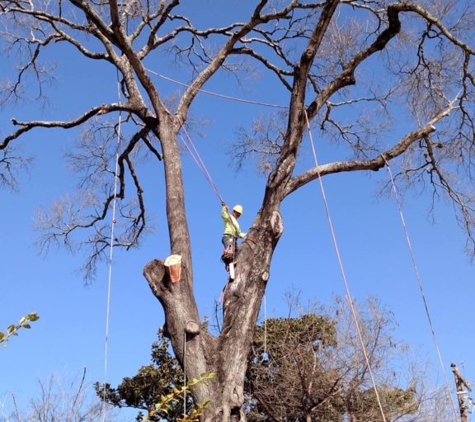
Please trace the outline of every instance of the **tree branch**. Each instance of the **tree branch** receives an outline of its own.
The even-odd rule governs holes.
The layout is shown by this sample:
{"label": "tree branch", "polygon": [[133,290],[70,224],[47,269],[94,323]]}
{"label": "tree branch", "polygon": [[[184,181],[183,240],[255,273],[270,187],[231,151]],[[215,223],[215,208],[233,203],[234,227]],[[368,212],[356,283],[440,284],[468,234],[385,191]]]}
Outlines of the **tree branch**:
{"label": "tree branch", "polygon": [[285,191],[285,197],[302,186],[320,177],[330,174],[345,172],[367,170],[377,171],[383,167],[389,161],[403,154],[413,144],[436,130],[434,124],[448,115],[454,107],[452,102],[448,108],[428,122],[424,126],[409,133],[398,142],[390,149],[381,153],[376,157],[369,160],[343,161],[335,162],[318,166],[306,172],[292,178],[287,185]]}

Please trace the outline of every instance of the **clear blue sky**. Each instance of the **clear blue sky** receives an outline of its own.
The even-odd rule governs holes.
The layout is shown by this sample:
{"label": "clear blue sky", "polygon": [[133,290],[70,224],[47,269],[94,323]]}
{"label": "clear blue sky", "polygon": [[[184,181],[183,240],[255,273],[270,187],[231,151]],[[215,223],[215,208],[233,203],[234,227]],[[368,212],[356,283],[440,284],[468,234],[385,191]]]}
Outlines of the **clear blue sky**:
{"label": "clear blue sky", "polygon": [[[88,382],[103,381],[108,263],[101,264],[95,283],[86,287],[75,271],[82,263],[82,255],[71,256],[63,250],[52,251],[46,258],[39,256],[33,245],[38,235],[33,228],[35,211],[74,190],[75,183],[62,158],[74,141],[74,133],[42,130],[29,133],[20,143],[22,151],[35,154],[37,159],[30,172],[21,174],[19,192],[0,191],[0,221],[2,237],[0,331],[32,310],[41,316],[30,331],[23,331],[0,350],[0,405],[11,406],[11,393],[23,402],[36,394],[38,378],[44,380],[54,373],[67,373],[78,377],[86,367]],[[435,378],[442,376],[395,200],[376,196],[378,184],[389,179],[384,169],[376,175],[353,174],[325,177],[324,184],[345,270],[353,298],[361,302],[369,295],[374,295],[394,313],[399,326],[395,337],[409,343],[431,362]],[[475,282],[469,258],[464,252],[464,233],[457,227],[450,204],[438,203],[433,224],[428,218],[429,197],[409,194],[404,204],[404,213],[429,308],[447,373],[451,382],[450,362],[456,362],[469,381],[475,379],[474,331],[473,327]],[[151,259],[167,257],[168,252],[163,203],[161,173],[152,168],[144,168],[145,192],[157,215],[157,231],[145,239],[142,249],[124,253],[115,250],[113,264],[107,381],[116,386],[124,376],[132,376],[139,367],[149,363],[150,346],[163,322],[163,313],[142,275],[142,269]],[[284,293],[290,289],[301,290],[303,298],[328,303],[334,295],[345,295],[318,182],[290,196],[283,206],[285,232],[276,250],[266,297],[268,317],[282,315]],[[202,94],[193,109],[193,115],[209,120],[205,138],[193,138],[221,194],[230,205],[240,203],[245,207],[240,226],[246,231],[260,206],[265,179],[257,177],[251,164],[236,175],[230,167],[225,151],[239,124],[249,124],[252,117],[269,111],[259,107],[225,100]],[[194,250],[195,288],[202,317],[212,315],[226,278],[220,256],[222,226],[219,201],[192,159],[185,155],[183,161],[190,228]],[[51,58],[59,63],[59,84],[50,91],[52,105],[45,111],[32,101],[0,111],[0,135],[12,132],[10,117],[25,120],[29,118],[64,119],[76,116],[94,103],[114,100],[116,89],[115,73],[96,63],[78,67],[68,50]],[[224,94],[277,104],[286,104],[267,83],[257,84],[243,94],[226,78],[205,88]],[[157,77],[156,82],[166,93],[180,88]],[[325,147],[317,145],[318,160],[323,164],[331,154]],[[163,67],[152,69],[167,76],[178,77],[176,70]],[[309,154],[301,159],[301,168],[312,167],[312,159]],[[12,63],[2,62],[1,72],[5,72]]]}

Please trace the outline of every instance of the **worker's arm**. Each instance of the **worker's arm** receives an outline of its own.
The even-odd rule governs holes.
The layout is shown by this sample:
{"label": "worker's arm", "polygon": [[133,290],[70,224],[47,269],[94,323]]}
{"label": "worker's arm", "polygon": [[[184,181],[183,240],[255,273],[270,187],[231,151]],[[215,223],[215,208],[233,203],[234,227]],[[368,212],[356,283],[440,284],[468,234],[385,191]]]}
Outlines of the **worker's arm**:
{"label": "worker's arm", "polygon": [[229,222],[230,218],[228,207],[225,203],[222,203],[221,216],[223,220],[227,222],[228,220]]}

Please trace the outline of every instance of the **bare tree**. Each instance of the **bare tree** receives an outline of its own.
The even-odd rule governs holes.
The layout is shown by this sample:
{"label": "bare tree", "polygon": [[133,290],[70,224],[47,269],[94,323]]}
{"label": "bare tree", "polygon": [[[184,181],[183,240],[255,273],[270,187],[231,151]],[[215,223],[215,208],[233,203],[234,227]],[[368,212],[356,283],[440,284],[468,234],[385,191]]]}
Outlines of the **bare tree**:
{"label": "bare tree", "polygon": [[[1,422],[53,422],[57,421],[74,422],[91,422],[98,421],[103,413],[103,405],[94,394],[91,386],[85,383],[86,370],[80,379],[65,380],[62,376],[53,375],[46,381],[38,380],[39,392],[38,396],[31,399],[29,403],[19,408],[15,396],[12,396],[12,401],[14,405],[14,409],[10,415],[0,415]],[[111,412],[107,417],[107,421],[111,421],[115,420]]]}
{"label": "bare tree", "polygon": [[[42,63],[43,52],[66,44],[73,48],[77,57],[111,65],[120,76],[123,101],[109,102],[98,93],[97,103],[70,120],[11,120],[15,128],[0,141],[2,179],[13,186],[15,161],[12,149],[23,135],[38,128],[83,129],[80,149],[70,155],[80,176],[81,200],[58,203],[52,215],[40,221],[47,230],[45,242],[61,242],[72,248],[76,231],[89,228],[90,237],[80,240],[92,248],[86,270],[93,271],[96,261],[109,246],[105,224],[114,198],[114,156],[118,154],[119,231],[115,246],[135,247],[149,226],[143,187],[137,165],[143,155],[152,156],[163,170],[170,253],[182,255],[181,282],[172,284],[162,260],[151,261],[143,270],[153,292],[164,308],[167,328],[176,356],[182,364],[186,332],[187,378],[196,378],[202,373],[217,373],[217,381],[194,388],[196,402],[212,399],[202,419],[208,421],[244,420],[243,387],[247,358],[260,305],[269,277],[272,256],[285,227],[279,210],[283,201],[299,188],[328,174],[357,171],[378,171],[390,162],[400,167],[395,180],[432,190],[434,197],[445,196],[454,203],[459,221],[468,235],[468,246],[473,247],[473,83],[473,2],[449,0],[423,1],[348,0],[302,1],[296,0],[239,2],[239,12],[248,18],[233,22],[213,22],[220,15],[203,6],[201,11],[214,23],[204,27],[180,0],[36,1],[1,0],[0,9],[2,43],[18,60],[18,71],[4,87],[1,96],[2,104],[20,98],[29,75],[38,83],[38,98],[45,97],[44,87],[52,70]],[[225,292],[223,324],[219,337],[200,329],[200,318],[193,291],[193,264],[184,195],[181,160],[177,137],[188,125],[190,107],[205,83],[227,71],[240,77],[253,67],[265,72],[287,99],[284,127],[277,129],[271,124],[258,128],[256,138],[264,147],[256,148],[244,131],[237,158],[243,160],[250,155],[275,154],[263,165],[268,177],[261,205],[238,255],[236,279]],[[189,82],[181,95],[168,103],[152,80],[146,62],[169,59],[183,62],[188,70]],[[338,142],[340,159],[297,173],[296,163],[308,125],[321,142]],[[114,140],[119,131],[111,122],[119,113],[124,126],[120,146]],[[402,114],[409,120],[403,127],[397,125]]]}
{"label": "bare tree", "polygon": [[[415,360],[413,350],[403,343],[395,340],[393,333],[395,323],[391,312],[383,308],[374,298],[370,298],[361,306],[354,304],[362,338],[361,342],[355,329],[353,315],[346,301],[339,298],[330,307],[299,306],[292,318],[272,318],[257,327],[252,345],[250,360],[246,381],[246,392],[247,408],[252,410],[247,420],[258,421],[268,420],[277,421],[381,421],[380,404],[388,421],[450,420],[454,417],[434,419],[428,409],[443,409],[436,401],[446,398],[446,393],[428,387],[428,371],[422,363]],[[365,353],[377,383],[377,398],[365,358]],[[445,400],[445,409],[449,405]]]}

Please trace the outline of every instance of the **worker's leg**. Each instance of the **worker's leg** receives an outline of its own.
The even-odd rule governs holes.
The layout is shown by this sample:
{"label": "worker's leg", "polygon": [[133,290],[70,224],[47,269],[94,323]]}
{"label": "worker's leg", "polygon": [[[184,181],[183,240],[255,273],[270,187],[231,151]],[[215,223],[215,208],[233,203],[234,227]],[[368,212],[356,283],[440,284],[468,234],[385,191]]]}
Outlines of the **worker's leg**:
{"label": "worker's leg", "polygon": [[227,235],[223,235],[222,239],[222,243],[226,251],[227,250],[232,250],[233,248],[233,242],[234,240],[233,236]]}
{"label": "worker's leg", "polygon": [[223,235],[222,239],[222,243],[224,247],[224,249],[221,256],[221,259],[225,264],[226,271],[229,271],[229,264],[233,261],[234,255],[234,251],[233,244],[234,240],[233,236],[227,235]]}

